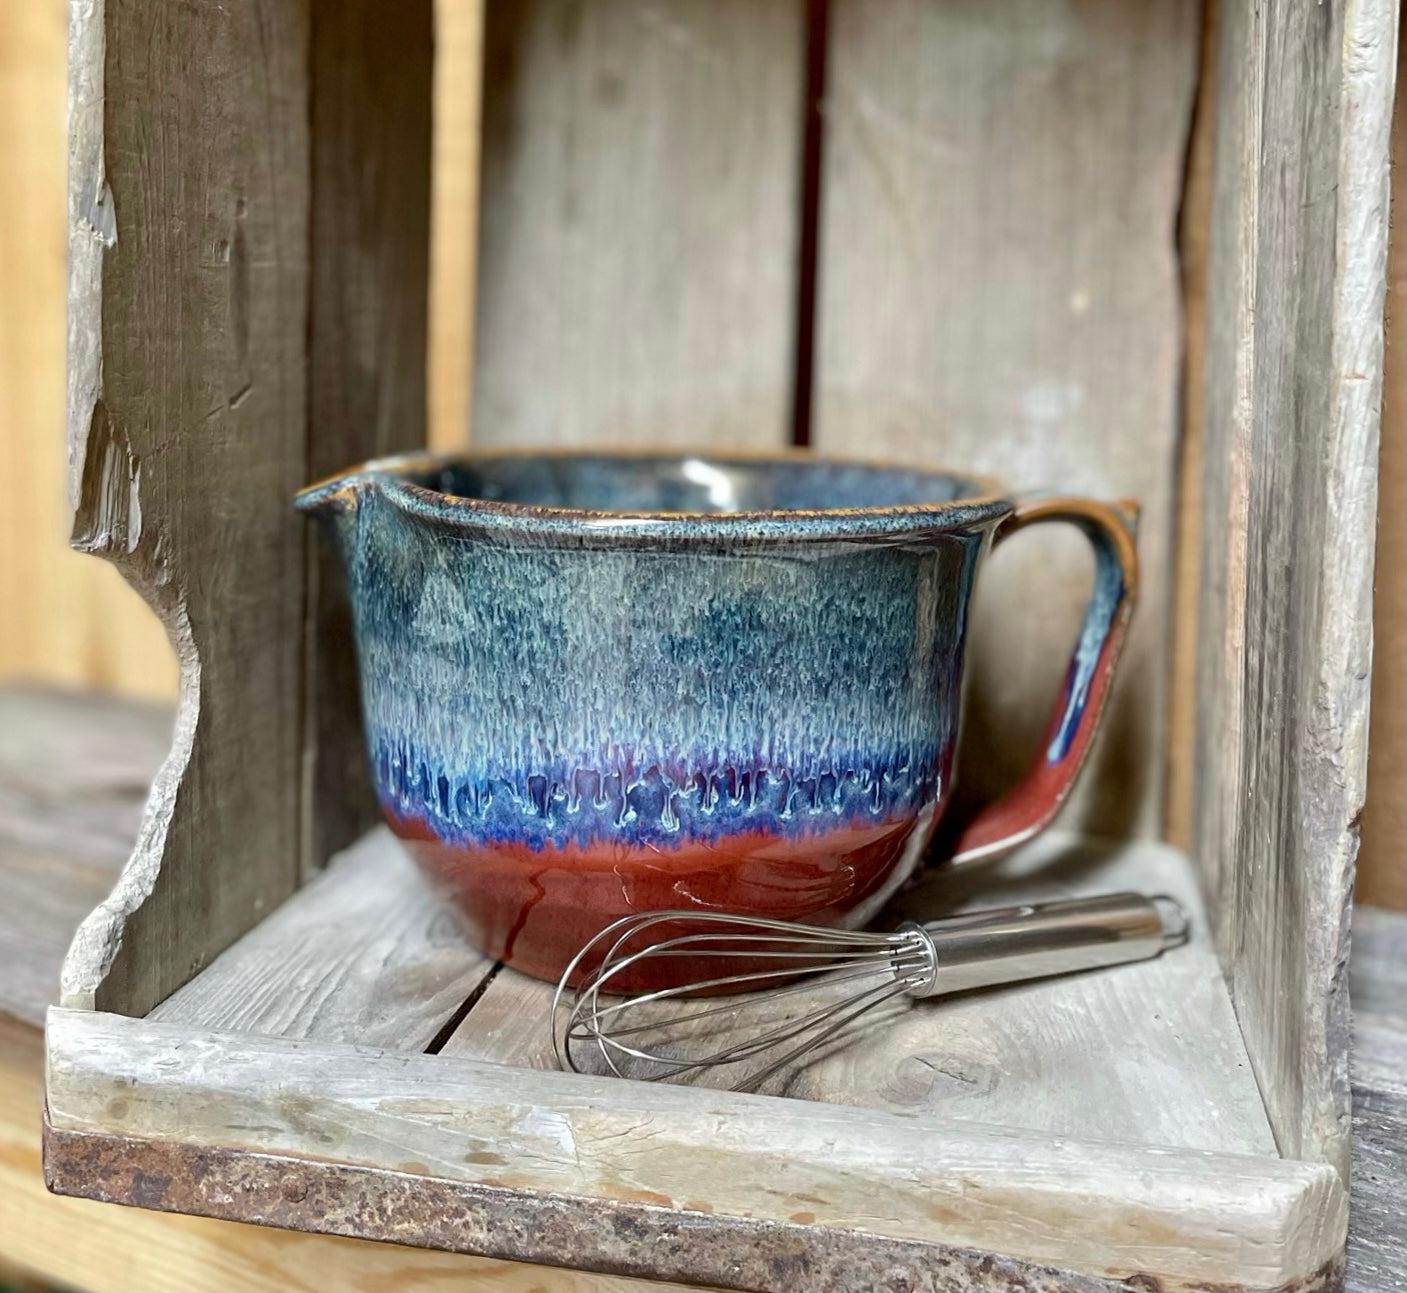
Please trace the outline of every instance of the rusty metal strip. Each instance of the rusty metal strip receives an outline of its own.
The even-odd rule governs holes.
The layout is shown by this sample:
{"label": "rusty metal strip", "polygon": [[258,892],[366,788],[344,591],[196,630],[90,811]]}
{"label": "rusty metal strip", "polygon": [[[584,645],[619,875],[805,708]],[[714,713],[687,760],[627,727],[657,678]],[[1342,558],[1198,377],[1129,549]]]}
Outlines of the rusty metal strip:
{"label": "rusty metal strip", "polygon": [[[1161,1289],[1159,1279],[1137,1275],[1118,1281],[1067,1272],[968,1249],[874,1235],[862,1231],[745,1219],[636,1203],[520,1191],[311,1159],[53,1128],[45,1117],[44,1177],[53,1192],[138,1207],[616,1274],[707,1285],[750,1293],[841,1293],[872,1288],[898,1293],[1110,1293]],[[1343,1264],[1335,1262],[1306,1279],[1263,1293],[1331,1293],[1342,1286]],[[1206,1293],[1240,1293],[1239,1286],[1216,1285]]]}

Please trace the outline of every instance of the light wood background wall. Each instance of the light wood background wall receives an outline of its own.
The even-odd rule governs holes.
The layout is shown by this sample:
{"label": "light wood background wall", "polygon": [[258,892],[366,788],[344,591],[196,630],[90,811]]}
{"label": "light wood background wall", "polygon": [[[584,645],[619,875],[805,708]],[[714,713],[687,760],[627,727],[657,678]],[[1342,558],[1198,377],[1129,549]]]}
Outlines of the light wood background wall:
{"label": "light wood background wall", "polygon": [[88,684],[142,695],[175,695],[175,663],[161,627],[110,564],[68,551],[64,419],[66,200],[65,64],[67,31],[67,0],[26,0],[0,5],[0,297],[0,677],[20,676],[67,684]]}
{"label": "light wood background wall", "polygon": [[[68,551],[64,456],[65,68],[67,0],[30,0],[0,6],[0,343],[0,677],[95,686],[138,695],[175,696],[175,661],[157,621],[109,564]],[[1407,346],[1398,317],[1407,313],[1407,242],[1400,219],[1396,223],[1389,291],[1390,324],[1383,442],[1372,757],[1360,871],[1360,895],[1370,901],[1407,909],[1407,577]],[[437,0],[438,36],[430,342],[429,432],[432,445],[448,448],[467,439],[469,421],[478,192],[479,74],[484,0]],[[1191,338],[1188,379],[1196,382],[1202,241],[1185,214],[1182,236]],[[1185,707],[1195,626],[1179,614],[1173,678],[1172,744],[1184,748]],[[1168,792],[1168,832],[1177,841],[1186,837],[1187,784],[1174,763]],[[1188,215],[1196,215],[1199,174],[1207,162],[1194,143]],[[1395,155],[1407,148],[1407,115],[1398,109]],[[1197,427],[1190,426],[1187,448],[1195,458]],[[1407,185],[1397,178],[1393,199],[1407,198]]]}
{"label": "light wood background wall", "polygon": [[1407,910],[1407,37],[1399,40],[1398,91],[1393,123],[1392,233],[1389,251],[1387,306],[1388,321],[1381,448],[1374,621],[1375,639],[1371,707],[1368,800],[1363,819],[1358,894],[1361,901]]}

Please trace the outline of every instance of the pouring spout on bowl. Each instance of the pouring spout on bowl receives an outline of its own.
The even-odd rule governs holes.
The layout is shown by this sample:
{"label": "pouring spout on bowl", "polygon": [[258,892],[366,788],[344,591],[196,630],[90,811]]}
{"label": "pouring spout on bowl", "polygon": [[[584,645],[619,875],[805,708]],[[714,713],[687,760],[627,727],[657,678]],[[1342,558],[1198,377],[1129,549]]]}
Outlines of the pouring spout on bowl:
{"label": "pouring spout on bowl", "polygon": [[298,510],[313,516],[331,520],[354,514],[374,489],[374,474],[367,472],[359,471],[348,474],[344,473],[306,486],[295,495],[294,502]]}

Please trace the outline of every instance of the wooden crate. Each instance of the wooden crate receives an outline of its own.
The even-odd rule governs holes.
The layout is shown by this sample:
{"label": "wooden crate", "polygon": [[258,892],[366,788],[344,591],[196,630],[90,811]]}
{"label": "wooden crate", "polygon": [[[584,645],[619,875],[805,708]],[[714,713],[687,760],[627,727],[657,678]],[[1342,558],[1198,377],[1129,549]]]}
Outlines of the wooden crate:
{"label": "wooden crate", "polygon": [[[76,543],[120,564],[167,622],[183,668],[178,732],[123,879],[77,934],[49,1030],[46,1168],[53,1189],[126,1203],[740,1289],[892,1287],[1328,1288],[1342,1271],[1349,1136],[1344,958],[1364,759],[1395,5],[1383,0],[1226,5],[1204,57],[1193,0],[921,4],[920,0],[541,0],[486,9],[474,441],[493,444],[609,439],[693,447],[795,441],[997,470],[1012,483],[1143,499],[1146,585],[1111,721],[1062,829],[991,871],[931,877],[905,899],[911,911],[1127,885],[1179,893],[1197,914],[1191,947],[1155,962],[893,1013],[856,1044],[780,1074],[761,1096],[556,1073],[545,1057],[547,990],[473,954],[368,813],[346,615],[333,560],[288,506],[305,479],[423,439],[432,17],[429,1],[295,0],[171,6],[100,0],[72,11],[70,420]],[[1072,627],[1086,573],[1077,551],[1012,543],[983,577],[963,759],[966,791],[982,796],[1014,777],[1025,751],[996,730],[1035,738],[1058,680],[1040,645]],[[1204,387],[1183,391],[1176,241],[1194,101],[1211,171]],[[1167,739],[1176,503],[1195,535],[1196,721],[1190,741]],[[1156,842],[1169,770],[1195,783],[1193,856]],[[1180,477],[1179,402],[1201,409],[1200,473]],[[1042,608],[1030,632],[1011,624],[1013,606]]]}

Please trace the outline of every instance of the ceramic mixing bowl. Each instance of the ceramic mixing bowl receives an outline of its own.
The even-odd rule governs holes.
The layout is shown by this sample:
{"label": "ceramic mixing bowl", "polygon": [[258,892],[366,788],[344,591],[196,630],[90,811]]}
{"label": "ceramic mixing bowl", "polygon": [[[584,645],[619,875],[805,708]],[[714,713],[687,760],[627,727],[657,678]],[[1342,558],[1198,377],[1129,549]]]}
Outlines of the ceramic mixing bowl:
{"label": "ceramic mixing bowl", "polygon": [[366,736],[381,809],[418,861],[459,906],[480,949],[533,975],[554,978],[577,949],[610,920],[641,910],[691,907],[854,927],[868,920],[920,863],[949,797],[961,706],[966,626],[974,583],[991,544],[1036,521],[1072,522],[1086,533],[1096,552],[1095,589],[1046,738],[1024,782],[960,829],[952,860],[990,856],[1025,840],[1051,820],[1085,757],[1131,608],[1137,567],[1128,510],[1073,498],[1017,502],[993,481],[938,471],[830,461],[799,453],[768,458],[513,453],[381,459],[304,490],[298,506],[331,522],[345,565],[353,614]]}

